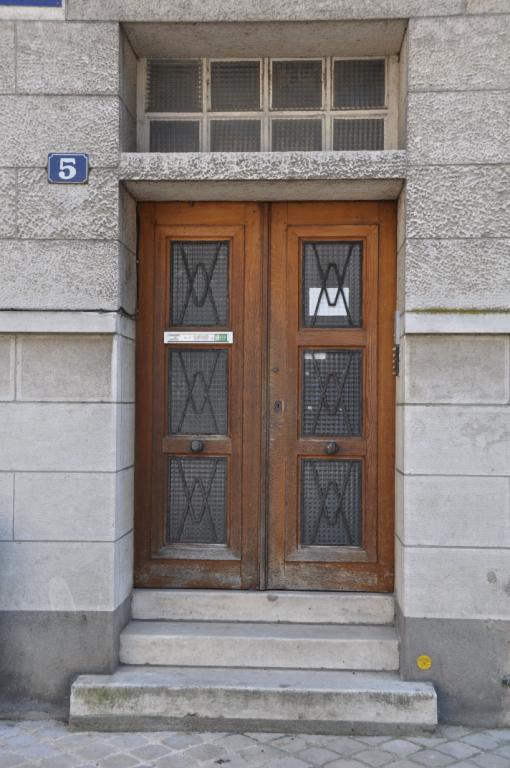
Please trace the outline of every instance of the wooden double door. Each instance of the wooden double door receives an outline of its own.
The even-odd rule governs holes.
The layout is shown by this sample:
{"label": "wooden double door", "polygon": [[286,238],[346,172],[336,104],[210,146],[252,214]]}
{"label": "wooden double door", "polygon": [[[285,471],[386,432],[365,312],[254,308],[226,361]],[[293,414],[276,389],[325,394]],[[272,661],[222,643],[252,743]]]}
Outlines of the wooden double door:
{"label": "wooden double door", "polygon": [[341,590],[389,591],[393,588],[394,383],[392,372],[393,317],[395,300],[395,209],[393,203],[215,203],[145,203],[141,208],[141,240],[139,274],[139,320],[137,334],[136,555],[135,582],[140,587]]}

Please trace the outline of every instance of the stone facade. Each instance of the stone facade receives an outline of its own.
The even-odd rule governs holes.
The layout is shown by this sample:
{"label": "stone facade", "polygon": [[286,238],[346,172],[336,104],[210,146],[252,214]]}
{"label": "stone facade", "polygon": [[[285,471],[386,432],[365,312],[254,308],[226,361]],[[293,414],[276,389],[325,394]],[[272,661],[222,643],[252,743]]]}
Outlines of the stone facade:
{"label": "stone facade", "polygon": [[[0,581],[1,639],[7,650],[0,664],[4,696],[65,709],[73,675],[109,671],[116,666],[118,634],[128,614],[132,582],[134,359],[136,296],[136,198],[145,199],[371,199],[399,197],[398,266],[399,310],[402,314],[402,371],[398,380],[397,435],[396,582],[404,675],[409,679],[434,681],[443,720],[490,725],[510,723],[510,704],[500,680],[510,673],[510,390],[510,183],[509,126],[510,9],[504,0],[347,0],[284,2],[169,2],[150,0],[67,0],[66,11],[0,7],[0,448]],[[312,157],[183,158],[136,156],[136,57],[121,23],[282,22],[354,22],[408,19],[401,50],[400,151]],[[45,166],[49,151],[87,151],[91,159],[90,184],[73,188],[47,185]],[[432,670],[421,672],[415,660],[423,652],[432,657]]]}
{"label": "stone facade", "polygon": [[[117,170],[120,150],[134,148],[122,138],[130,133],[121,127],[135,118],[126,90],[128,48],[117,23],[93,24],[28,19],[25,7],[23,20],[1,22],[0,119],[0,193],[2,200],[0,259],[2,267],[0,326],[0,424],[2,452],[0,459],[1,581],[3,698],[12,702],[17,696],[63,707],[72,677],[86,666],[106,671],[115,668],[118,631],[124,622],[132,583],[133,509],[134,323],[130,318],[136,305],[135,208],[127,193],[120,193]],[[45,168],[49,151],[78,149],[91,155],[91,178],[88,186],[65,188],[47,185]],[[45,19],[43,9],[33,15]]]}
{"label": "stone facade", "polygon": [[[508,722],[509,713],[501,678],[510,671],[508,634],[510,614],[508,553],[510,441],[508,315],[509,306],[508,173],[508,146],[498,123],[506,112],[507,85],[500,68],[510,51],[510,17],[498,15],[493,3],[469,3],[465,13],[446,18],[410,19],[408,30],[407,154],[408,166],[400,252],[401,310],[418,322],[434,315],[436,334],[420,333],[403,337],[403,371],[399,381],[397,485],[397,585],[401,618],[403,669],[405,675],[437,683],[440,716],[454,721],[498,723]],[[491,313],[499,316],[499,334],[483,335],[483,317]],[[415,660],[424,651],[433,658],[430,672],[419,672]],[[455,335],[448,333],[452,316],[457,316]]]}

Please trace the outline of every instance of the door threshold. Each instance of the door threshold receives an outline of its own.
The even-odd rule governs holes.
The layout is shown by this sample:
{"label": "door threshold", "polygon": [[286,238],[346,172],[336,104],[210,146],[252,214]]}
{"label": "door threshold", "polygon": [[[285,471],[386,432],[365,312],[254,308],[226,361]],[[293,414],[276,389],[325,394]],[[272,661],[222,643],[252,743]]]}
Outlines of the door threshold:
{"label": "door threshold", "polygon": [[391,593],[277,591],[249,591],[189,589],[134,589],[132,604],[132,618],[142,620],[275,622],[342,624],[393,624],[395,615],[395,598]]}

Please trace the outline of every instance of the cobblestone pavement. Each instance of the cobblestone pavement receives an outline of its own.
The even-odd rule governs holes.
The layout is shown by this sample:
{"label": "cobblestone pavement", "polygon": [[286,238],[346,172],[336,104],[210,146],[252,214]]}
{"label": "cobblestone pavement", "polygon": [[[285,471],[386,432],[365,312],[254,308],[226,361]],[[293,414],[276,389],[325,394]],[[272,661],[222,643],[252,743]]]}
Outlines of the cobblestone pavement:
{"label": "cobblestone pavement", "polygon": [[227,768],[239,768],[273,766],[280,768],[430,768],[460,767],[465,768],[510,768],[510,730],[483,730],[452,726],[440,727],[435,735],[425,736],[365,737],[294,735],[259,733],[228,734],[220,733],[182,733],[168,732],[146,733],[73,733],[62,723],[54,721],[26,721],[20,722],[0,721],[0,768],[19,768],[31,766],[51,768],[197,768],[223,766]]}

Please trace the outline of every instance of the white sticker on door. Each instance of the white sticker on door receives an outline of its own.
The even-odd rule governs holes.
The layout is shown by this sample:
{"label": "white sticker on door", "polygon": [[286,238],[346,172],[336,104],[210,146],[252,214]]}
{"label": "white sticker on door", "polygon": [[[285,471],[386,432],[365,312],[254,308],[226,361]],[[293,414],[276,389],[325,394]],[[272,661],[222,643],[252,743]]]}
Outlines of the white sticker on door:
{"label": "white sticker on door", "polygon": [[[349,305],[349,287],[343,287],[343,293],[334,287],[328,287],[325,292],[322,288],[309,288],[309,316],[347,316],[346,304]],[[319,301],[319,307],[316,306]]]}

